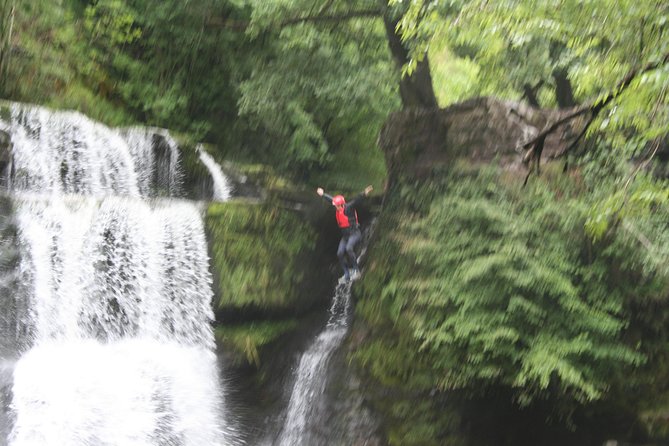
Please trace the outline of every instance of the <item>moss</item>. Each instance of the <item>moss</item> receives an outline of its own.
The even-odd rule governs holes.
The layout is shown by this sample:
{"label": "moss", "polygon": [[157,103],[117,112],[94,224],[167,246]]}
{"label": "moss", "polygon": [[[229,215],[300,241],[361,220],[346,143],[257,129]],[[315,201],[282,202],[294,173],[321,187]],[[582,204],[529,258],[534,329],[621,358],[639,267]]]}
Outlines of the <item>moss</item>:
{"label": "moss", "polygon": [[313,229],[295,212],[267,205],[253,205],[243,202],[213,203],[209,206],[206,218],[207,231],[211,246],[213,264],[217,275],[216,283],[220,298],[218,305],[219,309],[240,309],[251,307],[260,309],[283,310],[295,307],[301,300],[308,269],[314,263],[310,257],[316,241],[316,235]]}
{"label": "moss", "polygon": [[244,324],[231,326],[218,326],[215,330],[216,338],[230,351],[234,352],[236,357],[237,362],[245,361],[256,366],[260,366],[260,350],[272,343],[285,334],[297,328],[299,324],[297,320],[291,319],[292,320],[253,322],[248,324]]}
{"label": "moss", "polygon": [[0,101],[0,120],[2,120],[8,122],[11,120],[11,114],[10,103],[6,101]]}
{"label": "moss", "polygon": [[[663,401],[665,405],[661,407],[656,407],[651,410],[643,411],[640,415],[640,419],[651,438],[665,441],[669,440],[669,404]],[[663,395],[661,399],[666,400],[666,395]]]}
{"label": "moss", "polygon": [[235,164],[236,169],[242,174],[246,176],[251,182],[270,192],[283,191],[296,188],[295,184],[285,177],[277,173],[273,167],[265,164],[245,163]]}
{"label": "moss", "polygon": [[180,149],[182,167],[187,178],[200,178],[209,176],[209,172],[204,164],[200,161],[198,152],[197,151],[197,145],[191,141],[181,140],[179,143],[179,151]]}

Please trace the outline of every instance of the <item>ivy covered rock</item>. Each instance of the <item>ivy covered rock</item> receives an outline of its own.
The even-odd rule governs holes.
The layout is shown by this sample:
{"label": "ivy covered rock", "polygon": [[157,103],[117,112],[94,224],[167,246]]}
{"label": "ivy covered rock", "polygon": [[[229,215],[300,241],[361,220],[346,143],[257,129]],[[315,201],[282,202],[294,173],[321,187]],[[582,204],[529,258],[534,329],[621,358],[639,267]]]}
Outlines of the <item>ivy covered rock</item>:
{"label": "ivy covered rock", "polygon": [[317,273],[312,266],[321,264],[314,258],[317,239],[315,229],[297,212],[270,204],[253,204],[242,201],[224,203],[211,203],[206,214],[206,224],[211,247],[212,265],[215,275],[215,284],[219,299],[217,306],[219,312],[269,312],[299,314],[309,308],[309,301],[312,296],[307,286]]}

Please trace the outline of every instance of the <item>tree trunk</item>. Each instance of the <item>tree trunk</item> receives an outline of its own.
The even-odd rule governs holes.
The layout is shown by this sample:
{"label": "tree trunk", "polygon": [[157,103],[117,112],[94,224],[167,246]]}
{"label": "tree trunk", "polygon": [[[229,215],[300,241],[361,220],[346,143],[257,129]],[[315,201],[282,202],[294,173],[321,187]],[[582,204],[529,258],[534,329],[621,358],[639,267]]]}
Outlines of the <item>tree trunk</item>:
{"label": "tree trunk", "polygon": [[555,63],[552,74],[555,84],[555,94],[557,103],[559,108],[570,108],[577,105],[574,98],[572,86],[568,76],[568,67],[561,63],[560,62],[561,57],[565,50],[565,45],[561,42],[552,40],[550,44],[549,52],[551,60]]}
{"label": "tree trunk", "polygon": [[6,87],[6,82],[8,73],[11,48],[11,41],[15,8],[15,0],[0,0],[0,93],[4,95]]}
{"label": "tree trunk", "polygon": [[[419,107],[426,108],[434,108],[438,106],[433,87],[427,53],[424,58],[417,65],[414,71],[409,75],[403,76],[400,80],[400,92],[403,108]],[[397,20],[389,16],[390,12],[386,11],[383,18],[386,32],[391,53],[396,65],[400,71],[405,64],[409,61],[409,52],[403,44],[400,37],[397,33]]]}
{"label": "tree trunk", "polygon": [[561,69],[557,69],[553,71],[552,75],[555,82],[555,91],[557,103],[559,108],[570,108],[577,105],[573,95],[573,90],[570,81],[567,76],[566,70]]}

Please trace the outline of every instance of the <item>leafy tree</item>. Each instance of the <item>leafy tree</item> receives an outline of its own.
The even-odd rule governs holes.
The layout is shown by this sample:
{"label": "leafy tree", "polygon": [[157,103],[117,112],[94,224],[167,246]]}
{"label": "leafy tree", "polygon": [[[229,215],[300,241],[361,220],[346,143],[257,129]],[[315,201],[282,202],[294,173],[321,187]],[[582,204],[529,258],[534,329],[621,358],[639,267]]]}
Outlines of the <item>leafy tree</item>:
{"label": "leafy tree", "polygon": [[288,2],[246,1],[252,11],[247,33],[256,42],[261,42],[262,51],[255,54],[263,69],[254,69],[250,77],[241,84],[240,112],[265,133],[269,140],[284,147],[279,153],[279,163],[291,164],[299,173],[328,165],[340,147],[363,146],[372,149],[374,142],[372,138],[361,141],[349,138],[348,134],[369,134],[364,128],[379,128],[388,111],[397,107],[394,95],[399,90],[403,106],[436,106],[436,100],[432,88],[429,67],[426,58],[412,76],[399,77],[400,69],[408,60],[407,47],[397,33],[397,21],[401,15],[401,8],[392,7],[386,3],[371,0],[355,3],[329,0],[319,4],[301,0]]}
{"label": "leafy tree", "polygon": [[358,128],[379,127],[388,109],[394,108],[392,80],[392,72],[386,62],[382,29],[359,20],[350,20],[335,27],[320,27],[305,23],[280,28],[276,38],[258,37],[266,39],[263,52],[258,55],[257,65],[250,77],[241,83],[239,106],[240,113],[258,125],[265,133],[272,146],[281,143],[285,147],[273,155],[281,165],[292,165],[294,169],[312,169],[326,164],[342,143],[370,144],[374,141],[352,141],[349,135]]}
{"label": "leafy tree", "polygon": [[[653,2],[642,4],[632,1],[615,2],[615,8],[608,0],[591,0],[584,2],[572,0],[527,2],[509,1],[488,2],[483,1],[410,2],[410,8],[400,22],[401,34],[406,37],[424,42],[414,46],[413,59],[419,59],[435,37],[444,36],[436,32],[445,28],[453,49],[465,56],[475,59],[481,68],[481,81],[495,86],[495,91],[506,92],[510,80],[517,95],[527,87],[553,88],[554,94],[560,93],[566,81],[573,86],[575,96],[588,98],[610,88],[631,68],[662,57],[667,51],[666,34],[668,9],[664,2]],[[569,105],[569,98],[557,94],[554,104]]]}
{"label": "leafy tree", "polygon": [[99,89],[99,93],[120,100],[144,122],[189,132],[196,138],[202,138],[209,133],[221,137],[220,119],[225,119],[228,130],[234,102],[231,74],[238,66],[234,64],[234,58],[226,59],[222,57],[240,40],[231,31],[209,30],[208,18],[220,14],[243,14],[226,1],[213,0],[191,3],[175,1],[159,2],[151,0],[99,0],[88,6],[85,13],[85,25],[92,48],[92,59],[104,67],[104,74],[114,81]]}

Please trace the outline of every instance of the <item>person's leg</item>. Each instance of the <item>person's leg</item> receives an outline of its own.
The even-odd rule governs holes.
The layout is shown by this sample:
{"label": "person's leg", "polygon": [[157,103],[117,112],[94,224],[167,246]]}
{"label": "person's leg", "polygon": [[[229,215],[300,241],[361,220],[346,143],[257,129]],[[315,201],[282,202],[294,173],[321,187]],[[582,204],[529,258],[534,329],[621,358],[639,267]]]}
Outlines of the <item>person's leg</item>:
{"label": "person's leg", "polygon": [[347,237],[343,236],[340,241],[338,246],[337,255],[341,266],[344,272],[344,276],[345,280],[349,281],[349,271],[347,265],[345,255],[346,257]]}
{"label": "person's leg", "polygon": [[356,244],[360,241],[361,237],[361,233],[359,230],[352,233],[348,238],[345,249],[349,260],[349,264],[353,270],[359,271],[359,269],[355,252],[355,248]]}

